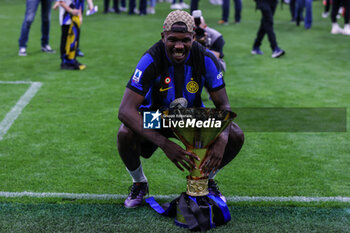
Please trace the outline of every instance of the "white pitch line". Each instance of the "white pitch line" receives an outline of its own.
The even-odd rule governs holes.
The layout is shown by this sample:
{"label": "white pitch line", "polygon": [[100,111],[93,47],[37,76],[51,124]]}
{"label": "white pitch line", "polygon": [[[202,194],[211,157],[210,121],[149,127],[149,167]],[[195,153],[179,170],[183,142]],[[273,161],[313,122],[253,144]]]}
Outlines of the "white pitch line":
{"label": "white pitch line", "polygon": [[43,84],[40,82],[18,81],[0,81],[0,84],[30,84],[30,86],[20,99],[18,101],[14,107],[10,110],[5,117],[0,123],[0,141],[2,140],[4,135],[5,135],[19,115],[20,115],[25,106],[27,105],[37,92]]}
{"label": "white pitch line", "polygon": [[28,81],[0,81],[0,84],[32,84],[36,82]]}
{"label": "white pitch line", "polygon": [[[298,196],[282,197],[250,196],[229,196],[231,197],[226,197],[228,201],[233,202],[297,202],[301,203],[310,202],[329,202],[346,203],[350,203],[350,197],[339,197],[341,196],[333,197],[312,197]],[[47,198],[49,197],[54,198],[61,198],[93,200],[118,200],[123,199],[127,197],[127,195],[113,194],[90,194],[62,193],[44,193],[28,192],[0,192],[0,197],[10,198],[19,197],[24,197]],[[153,198],[160,200],[171,200],[179,196],[181,194],[173,194],[171,195],[154,195]]]}
{"label": "white pitch line", "polygon": [[229,201],[236,202],[285,202],[301,202],[299,203],[306,202],[335,202],[350,203],[350,197],[342,197],[338,196],[334,197],[314,197],[296,196],[282,197],[278,197],[252,196],[233,196],[231,197],[227,197],[228,202]]}

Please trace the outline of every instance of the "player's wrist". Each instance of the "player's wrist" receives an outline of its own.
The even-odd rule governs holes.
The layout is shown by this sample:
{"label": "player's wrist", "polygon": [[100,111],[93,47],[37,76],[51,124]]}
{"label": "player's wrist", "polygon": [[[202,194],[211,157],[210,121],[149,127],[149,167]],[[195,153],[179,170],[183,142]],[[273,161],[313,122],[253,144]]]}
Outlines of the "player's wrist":
{"label": "player's wrist", "polygon": [[158,144],[158,147],[162,149],[163,151],[167,148],[165,147],[169,144],[169,140],[165,137],[163,136],[158,139],[160,140],[157,140]]}
{"label": "player's wrist", "polygon": [[216,142],[218,143],[222,143],[226,144],[228,140],[229,134],[226,130],[222,132],[217,138]]}

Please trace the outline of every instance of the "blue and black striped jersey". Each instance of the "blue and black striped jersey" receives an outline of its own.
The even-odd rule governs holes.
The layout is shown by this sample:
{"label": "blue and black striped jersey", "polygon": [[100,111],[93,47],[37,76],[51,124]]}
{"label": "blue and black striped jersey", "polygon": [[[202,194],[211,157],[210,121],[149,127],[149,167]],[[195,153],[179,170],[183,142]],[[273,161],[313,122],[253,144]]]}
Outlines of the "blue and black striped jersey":
{"label": "blue and black striped jersey", "polygon": [[189,54],[183,65],[174,65],[166,55],[164,43],[160,40],[145,53],[137,64],[136,68],[127,85],[128,88],[141,95],[145,96],[144,102],[139,110],[155,110],[163,107],[168,108],[170,103],[177,98],[183,97],[187,99],[188,103],[188,107],[204,107],[203,103],[201,99],[201,94],[203,87],[207,88],[209,92],[219,90],[225,86],[223,78],[223,74],[216,58],[214,54],[198,43],[194,42]]}

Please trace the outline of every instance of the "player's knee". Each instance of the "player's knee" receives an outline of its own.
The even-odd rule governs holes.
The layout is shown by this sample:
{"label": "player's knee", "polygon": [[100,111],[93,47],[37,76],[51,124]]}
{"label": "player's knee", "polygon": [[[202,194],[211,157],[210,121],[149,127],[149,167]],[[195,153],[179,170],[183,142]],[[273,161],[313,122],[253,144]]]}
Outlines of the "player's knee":
{"label": "player's knee", "polygon": [[237,147],[241,148],[243,146],[244,142],[244,134],[243,132],[238,125],[234,124],[231,124],[231,128],[230,137],[232,137],[233,140]]}
{"label": "player's knee", "polygon": [[27,27],[30,27],[31,26],[33,21],[32,20],[28,20],[27,18],[26,23]]}
{"label": "player's knee", "polygon": [[244,134],[242,130],[240,128],[239,131],[236,132],[236,139],[238,146],[239,144],[241,148],[242,147],[244,143]]}
{"label": "player's knee", "polygon": [[30,14],[26,15],[25,20],[26,24],[29,26],[33,23],[35,16],[35,14],[33,13],[28,13]]}
{"label": "player's knee", "polygon": [[225,154],[224,152],[223,158],[221,162],[220,168],[222,168],[225,166],[235,158],[240,151],[243,145],[244,141],[244,135],[243,131],[239,128],[239,126],[233,123],[232,123],[230,127],[230,133],[229,140],[225,149]]}
{"label": "player's knee", "polygon": [[125,145],[128,143],[132,142],[133,136],[134,138],[134,133],[127,127],[123,124],[119,129],[117,137],[117,141],[118,147]]}

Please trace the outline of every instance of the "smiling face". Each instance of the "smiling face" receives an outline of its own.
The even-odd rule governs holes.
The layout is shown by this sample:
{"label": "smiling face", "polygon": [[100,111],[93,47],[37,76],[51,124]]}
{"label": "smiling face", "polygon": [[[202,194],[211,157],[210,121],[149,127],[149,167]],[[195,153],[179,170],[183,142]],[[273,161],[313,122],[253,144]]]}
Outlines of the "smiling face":
{"label": "smiling face", "polygon": [[[162,35],[162,40],[165,45],[167,55],[171,60],[173,62],[177,64],[184,62],[187,57],[192,46],[192,45],[194,38],[194,33],[190,32],[170,31],[168,32],[163,32]],[[180,27],[183,25],[179,25],[176,27]],[[186,28],[185,24],[182,26]]]}

